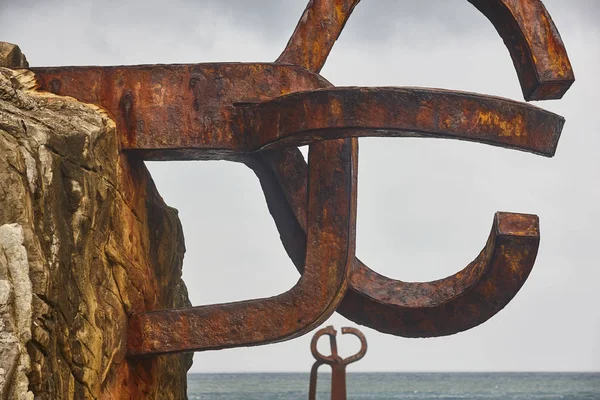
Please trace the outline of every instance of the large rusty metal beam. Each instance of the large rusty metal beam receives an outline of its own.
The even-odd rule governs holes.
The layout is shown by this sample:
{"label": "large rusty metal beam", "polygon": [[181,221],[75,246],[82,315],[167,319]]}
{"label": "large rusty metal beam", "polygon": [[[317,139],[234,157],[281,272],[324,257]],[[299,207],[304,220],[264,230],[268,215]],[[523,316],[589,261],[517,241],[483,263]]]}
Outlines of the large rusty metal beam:
{"label": "large rusty metal beam", "polygon": [[316,140],[371,136],[398,136],[443,137],[474,141],[529,151],[547,156],[554,154],[564,119],[550,112],[525,104],[502,98],[435,89],[409,88],[335,88],[319,89],[329,84],[324,79],[300,67],[271,64],[199,64],[195,65],[118,67],[81,67],[65,69],[35,69],[40,88],[103,106],[112,114],[118,124],[123,150],[135,151],[146,159],[192,159],[225,158],[270,147],[308,144]]}
{"label": "large rusty metal beam", "polygon": [[117,123],[123,150],[171,150],[184,153],[189,148],[190,159],[225,158],[230,154],[248,151],[247,138],[243,134],[243,126],[238,125],[238,103],[260,102],[295,92],[331,86],[324,78],[299,66],[268,63],[222,63],[217,64],[155,65],[104,67],[65,67],[31,68],[36,75],[39,88],[56,94],[74,97],[81,101],[96,104],[107,110]]}
{"label": "large rusty metal beam", "polygon": [[562,117],[539,108],[503,98],[460,92],[436,89],[390,87],[380,88],[337,87],[290,94],[258,105],[245,107],[244,120],[242,124],[246,129],[245,137],[251,138],[250,150],[307,144],[319,140],[348,137],[439,137],[472,141],[527,151],[546,156],[554,156],[564,121]]}
{"label": "large rusty metal beam", "polygon": [[333,313],[343,298],[348,284],[355,246],[357,142],[351,139],[310,145],[309,156],[309,187],[306,205],[308,224],[305,264],[301,278],[293,288],[281,295],[271,298],[182,309],[137,313],[130,316],[127,340],[129,355],[146,355],[195,350],[206,350],[257,345],[285,340],[301,335],[317,327]]}

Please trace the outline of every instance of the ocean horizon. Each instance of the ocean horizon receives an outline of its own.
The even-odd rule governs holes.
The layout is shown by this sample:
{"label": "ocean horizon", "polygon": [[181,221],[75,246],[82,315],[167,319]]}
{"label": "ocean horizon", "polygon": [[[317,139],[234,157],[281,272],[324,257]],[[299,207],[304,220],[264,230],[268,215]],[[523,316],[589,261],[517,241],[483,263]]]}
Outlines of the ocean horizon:
{"label": "ocean horizon", "polygon": [[[422,400],[428,399],[445,400],[472,400],[476,399],[493,400],[600,400],[600,372],[347,372],[347,396],[349,400],[378,400],[407,399]],[[258,373],[253,372],[241,372],[237,373],[188,373],[188,400],[266,400],[285,399],[296,400],[308,398],[309,373],[283,372]],[[323,368],[317,383],[317,399],[330,399],[330,372]]]}

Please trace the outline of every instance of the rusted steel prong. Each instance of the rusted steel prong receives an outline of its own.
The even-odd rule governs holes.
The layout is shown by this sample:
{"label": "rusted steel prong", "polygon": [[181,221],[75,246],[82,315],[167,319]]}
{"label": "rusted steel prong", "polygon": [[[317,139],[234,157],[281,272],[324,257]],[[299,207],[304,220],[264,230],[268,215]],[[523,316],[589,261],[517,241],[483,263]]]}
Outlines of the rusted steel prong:
{"label": "rusted steel prong", "polygon": [[[365,336],[358,329],[350,327],[342,327],[342,334],[351,334],[355,336],[359,339],[361,346],[359,350],[356,354],[349,356],[345,358],[341,358],[338,353],[336,337],[337,332],[332,326],[328,326],[317,331],[312,338],[310,347],[313,357],[321,364],[342,364],[346,365],[358,361],[363,358],[367,350],[367,344]],[[331,354],[330,356],[325,356],[318,351],[317,345],[319,338],[324,335],[328,335],[330,340]]]}
{"label": "rusted steel prong", "polygon": [[518,76],[525,100],[544,100],[561,98],[571,86],[575,79],[573,71],[565,48],[559,33],[543,3],[539,0],[468,0],[491,21],[508,48]]}
{"label": "rusted steel prong", "polygon": [[[383,332],[406,337],[431,337],[448,335],[463,331],[482,323],[502,309],[514,296],[524,283],[534,263],[539,242],[538,220],[537,216],[505,213],[497,213],[487,245],[478,257],[462,271],[450,277],[432,282],[416,283],[390,279],[374,272],[359,260],[354,260],[350,285],[345,297],[337,311],[345,317],[355,322]],[[257,154],[250,165],[259,176],[270,211],[274,218],[286,250],[296,266],[301,270],[305,243],[306,215],[303,205],[306,189],[305,164],[301,154],[296,148]],[[290,221],[289,214],[296,216],[294,222]]]}
{"label": "rusted steel prong", "polygon": [[359,339],[361,347],[357,353],[353,355],[347,357],[342,360],[342,363],[346,365],[352,363],[356,362],[363,358],[367,351],[367,342],[365,337],[363,333],[357,329],[352,327],[342,327],[342,334],[351,334],[355,336]]}
{"label": "rusted steel prong", "polygon": [[323,66],[334,44],[344,27],[354,8],[361,0],[310,0],[292,36],[283,52],[276,62],[300,65],[314,72],[319,72]]}
{"label": "rusted steel prong", "polygon": [[[524,97],[528,101],[537,100],[560,99],[575,81],[574,73],[561,37],[550,15],[541,0],[467,0],[490,20],[508,48],[516,70]],[[325,63],[328,55],[354,8],[361,0],[311,0],[308,5],[286,47],[277,62],[300,65],[318,73]]]}
{"label": "rusted steel prong", "polygon": [[291,94],[257,105],[244,107],[244,120],[243,125],[246,129],[246,137],[251,138],[253,149],[306,144],[317,140],[347,137],[386,136],[439,137],[473,141],[532,152],[546,156],[554,155],[564,122],[562,117],[534,106],[502,98],[469,93],[437,89],[411,88],[375,88],[338,87]]}
{"label": "rusted steel prong", "polygon": [[[332,364],[338,362],[342,359],[338,356],[336,336],[337,332],[332,325],[327,327],[320,329],[316,332],[311,340],[310,348],[313,356],[319,364]],[[322,354],[318,351],[317,344],[320,338],[325,335],[329,337],[331,352],[331,356],[326,356]]]}
{"label": "rusted steel prong", "polygon": [[[318,368],[325,363],[332,365],[341,358],[337,354],[337,347],[336,338],[337,332],[332,326],[328,326],[317,331],[312,338],[310,348],[313,355],[316,360],[313,364],[311,368],[309,383],[309,389],[308,400],[316,400],[316,392],[318,373]],[[328,335],[332,352],[331,356],[324,356],[318,352],[317,345],[319,338],[324,335]]]}
{"label": "rusted steel prong", "polygon": [[319,325],[333,313],[345,294],[355,247],[357,139],[348,139],[314,144],[310,146],[309,159],[309,187],[307,201],[309,230],[308,228],[305,267],[301,278],[293,288],[281,295],[266,299],[171,310],[158,311],[134,314],[129,317],[128,349],[129,355],[145,355],[198,350],[205,350],[257,345],[286,340],[300,335]]}
{"label": "rusted steel prong", "polygon": [[309,380],[309,390],[308,399],[311,400],[315,400],[316,398],[316,390],[318,374],[318,369],[322,364],[323,366],[323,362],[319,361],[315,361],[312,366],[311,369]]}

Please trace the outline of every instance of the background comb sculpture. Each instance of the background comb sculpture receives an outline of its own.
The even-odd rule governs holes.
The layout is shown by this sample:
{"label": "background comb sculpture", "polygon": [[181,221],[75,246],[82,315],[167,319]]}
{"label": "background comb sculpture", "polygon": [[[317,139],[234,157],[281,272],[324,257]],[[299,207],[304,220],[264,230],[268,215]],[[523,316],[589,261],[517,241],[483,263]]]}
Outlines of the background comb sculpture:
{"label": "background comb sculpture", "polygon": [[[475,141],[549,156],[553,156],[564,121],[560,116],[526,104],[488,96],[440,90],[409,88],[334,88],[318,74],[357,1],[311,1],[284,52],[275,63],[209,64],[158,66],[33,68],[41,89],[100,105],[117,120],[123,150],[148,160],[201,159],[221,159],[244,162],[257,172],[287,251],[302,272],[307,253],[304,234],[313,224],[307,223],[306,188],[318,184],[306,175],[306,166],[294,146],[322,142],[319,146],[331,149],[362,136],[436,137]],[[533,266],[539,242],[538,219],[532,216],[498,213],[487,245],[475,261],[453,277],[429,283],[407,283],[380,276],[356,259],[349,277],[349,290],[344,299],[345,283],[334,284],[340,292],[330,291],[327,310],[314,313],[320,317],[286,325],[271,325],[270,333],[256,325],[270,315],[280,315],[282,304],[264,308],[241,303],[133,314],[128,341],[131,355],[244,346],[288,339],[315,326],[337,308],[347,318],[383,332],[412,337],[446,335],[468,329],[487,320],[507,304],[523,284]],[[575,79],[566,52],[553,22],[540,1],[472,1],[495,26],[510,51],[526,100],[560,98]],[[327,245],[308,239],[310,244],[326,250]],[[350,176],[350,160],[341,174]],[[353,256],[353,248],[346,247],[348,252],[338,257]],[[310,158],[322,166],[326,160]],[[280,204],[284,198],[290,207]]]}
{"label": "background comb sculpture", "polygon": [[[361,346],[358,352],[353,355],[344,358],[340,357],[338,353],[336,337],[337,333],[333,326],[320,329],[313,335],[310,348],[313,356],[316,360],[311,369],[310,376],[308,400],[316,400],[316,393],[318,373],[318,368],[325,363],[332,367],[331,386],[331,400],[346,400],[346,366],[363,358],[367,351],[367,342],[365,336],[358,329],[350,327],[343,327],[341,331],[344,334],[351,334],[357,337],[360,341]],[[317,348],[317,343],[320,338],[320,336],[328,335],[331,349],[331,353],[328,357],[320,353]]]}

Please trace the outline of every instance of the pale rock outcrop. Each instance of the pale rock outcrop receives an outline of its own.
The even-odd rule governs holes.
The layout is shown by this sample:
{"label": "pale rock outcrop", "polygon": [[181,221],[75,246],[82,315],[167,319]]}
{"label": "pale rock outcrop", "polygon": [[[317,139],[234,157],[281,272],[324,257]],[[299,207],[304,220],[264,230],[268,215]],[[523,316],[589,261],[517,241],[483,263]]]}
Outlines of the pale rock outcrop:
{"label": "pale rock outcrop", "polygon": [[29,267],[26,250],[23,245],[24,239],[21,227],[17,224],[0,226],[0,399],[30,400],[34,398],[33,393],[29,391],[27,375],[30,371],[30,360],[27,350],[27,345],[31,338],[32,306],[32,287],[29,275]]}

